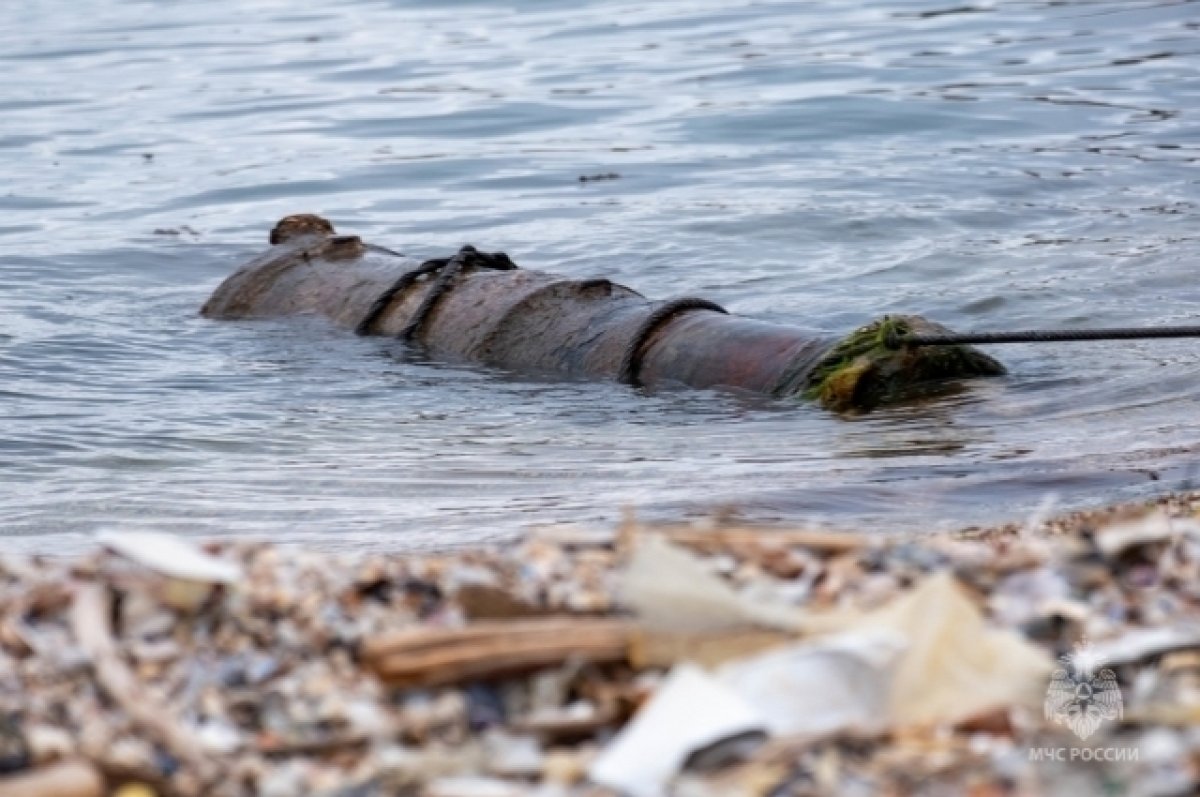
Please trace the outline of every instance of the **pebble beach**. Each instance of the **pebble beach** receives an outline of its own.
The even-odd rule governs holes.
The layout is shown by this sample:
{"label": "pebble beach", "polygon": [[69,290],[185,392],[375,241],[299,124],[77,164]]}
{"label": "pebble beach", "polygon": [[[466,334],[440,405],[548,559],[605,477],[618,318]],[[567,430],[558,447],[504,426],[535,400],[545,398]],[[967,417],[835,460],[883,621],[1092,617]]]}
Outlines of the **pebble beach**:
{"label": "pebble beach", "polygon": [[927,794],[934,795],[1189,794],[1200,780],[1200,497],[1195,493],[999,528],[927,536],[750,527],[727,523],[644,525],[631,516],[610,531],[559,526],[533,530],[513,544],[435,554],[336,554],[249,541],[205,543],[147,532],[106,532],[85,555],[0,557],[0,793],[3,797],[421,795],[428,797]]}

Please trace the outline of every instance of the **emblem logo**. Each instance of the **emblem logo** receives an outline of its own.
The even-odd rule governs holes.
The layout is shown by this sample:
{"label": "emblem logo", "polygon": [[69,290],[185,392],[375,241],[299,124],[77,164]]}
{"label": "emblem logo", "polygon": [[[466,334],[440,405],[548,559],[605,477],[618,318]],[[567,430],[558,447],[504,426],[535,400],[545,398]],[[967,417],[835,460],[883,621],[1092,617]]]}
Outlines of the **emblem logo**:
{"label": "emblem logo", "polygon": [[1088,740],[1104,721],[1123,718],[1123,701],[1114,670],[1100,666],[1104,660],[1087,641],[1077,645],[1071,654],[1059,658],[1064,667],[1056,668],[1052,674],[1044,705],[1044,714],[1046,719],[1068,727],[1082,740]]}

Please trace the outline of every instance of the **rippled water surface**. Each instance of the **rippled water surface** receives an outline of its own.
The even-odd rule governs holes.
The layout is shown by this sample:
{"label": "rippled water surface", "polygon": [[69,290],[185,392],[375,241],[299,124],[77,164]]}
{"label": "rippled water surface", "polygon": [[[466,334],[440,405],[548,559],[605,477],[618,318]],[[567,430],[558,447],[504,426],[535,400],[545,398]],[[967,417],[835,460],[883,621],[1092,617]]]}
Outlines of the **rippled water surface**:
{"label": "rippled water surface", "polygon": [[311,322],[236,324],[200,320],[195,311],[226,273],[263,247],[270,224],[285,213],[314,211],[375,242],[432,258],[467,242],[509,252],[522,265],[580,276],[608,275],[651,296],[703,295],[747,315],[841,332],[883,312],[916,311],[963,330],[1195,322],[1200,314],[1200,4],[1188,2],[943,2],[684,0],[651,3],[518,0],[511,2],[38,0],[0,6],[0,529],[25,548],[58,549],[99,525],[145,526],[208,534],[253,533],[332,546],[438,546],[499,537],[530,523],[610,521],[624,504],[656,517],[686,517],[734,506],[751,518],[931,529],[1024,516],[1051,491],[1069,506],[1134,497],[1187,484],[1200,449],[1200,342],[1185,341],[997,347],[1012,375],[968,386],[951,397],[853,419],[730,393],[682,390],[646,396],[612,384],[523,381],[499,373],[415,361],[399,344],[360,338]]}

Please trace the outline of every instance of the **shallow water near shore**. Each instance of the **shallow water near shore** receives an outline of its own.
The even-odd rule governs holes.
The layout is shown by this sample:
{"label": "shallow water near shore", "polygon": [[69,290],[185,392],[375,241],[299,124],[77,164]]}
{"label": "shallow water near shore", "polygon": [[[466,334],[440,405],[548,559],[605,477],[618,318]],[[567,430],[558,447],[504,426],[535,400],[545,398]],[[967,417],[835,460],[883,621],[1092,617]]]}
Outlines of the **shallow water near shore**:
{"label": "shallow water near shore", "polygon": [[6,178],[0,192],[0,525],[7,547],[67,550],[97,526],[150,527],[204,535],[253,534],[329,547],[428,547],[496,540],[534,522],[610,522],[625,504],[652,518],[686,518],[732,507],[750,519],[929,530],[1023,518],[1052,493],[1068,508],[1143,496],[1190,485],[1200,453],[1200,342],[1170,341],[995,347],[1011,375],[968,385],[948,396],[853,418],[735,393],[681,390],[644,395],[613,384],[535,380],[426,359],[395,342],[361,339],[315,322],[210,323],[195,312],[225,274],[263,248],[271,223],[289,212],[320,212],[349,232],[424,259],[469,243],[506,251],[521,265],[581,277],[608,276],[653,297],[701,295],[742,314],[841,333],[885,312],[918,312],[959,330],[1195,323],[1200,309],[1200,4],[1188,2],[660,2],[332,2],[313,9],[282,1],[188,3],[50,0],[0,9],[0,146]]}

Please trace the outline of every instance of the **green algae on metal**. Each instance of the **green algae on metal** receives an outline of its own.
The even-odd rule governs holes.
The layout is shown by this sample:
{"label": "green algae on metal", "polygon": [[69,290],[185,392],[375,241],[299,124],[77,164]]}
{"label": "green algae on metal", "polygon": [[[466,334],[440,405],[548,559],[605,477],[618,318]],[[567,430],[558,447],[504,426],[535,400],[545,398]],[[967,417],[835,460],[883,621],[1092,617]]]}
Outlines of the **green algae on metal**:
{"label": "green algae on metal", "polygon": [[902,336],[910,333],[931,334],[950,332],[945,327],[917,316],[886,316],[856,330],[834,345],[809,374],[802,395],[833,411],[868,411],[880,405],[903,398],[914,386],[948,379],[1005,374],[1005,368],[996,360],[969,346],[936,346],[893,349],[885,344],[890,334]]}

